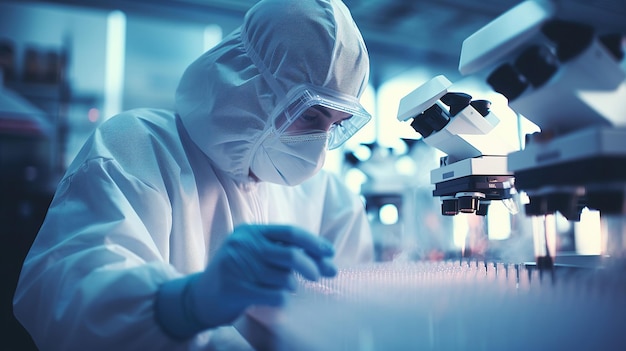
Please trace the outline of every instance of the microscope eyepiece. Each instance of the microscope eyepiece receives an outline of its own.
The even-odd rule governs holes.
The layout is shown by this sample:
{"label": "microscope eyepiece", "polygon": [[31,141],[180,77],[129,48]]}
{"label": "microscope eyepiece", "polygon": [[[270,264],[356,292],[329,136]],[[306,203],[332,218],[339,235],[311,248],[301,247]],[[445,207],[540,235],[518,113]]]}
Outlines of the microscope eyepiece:
{"label": "microscope eyepiece", "polygon": [[604,35],[599,38],[600,41],[605,47],[615,58],[619,62],[623,60],[625,56],[625,52],[626,38],[623,34],[619,33],[613,33]]}
{"label": "microscope eyepiece", "polygon": [[535,87],[539,87],[548,81],[558,69],[559,64],[558,59],[548,46],[533,45],[522,52],[515,61],[515,68],[523,75],[524,75],[530,84]]}
{"label": "microscope eyepiece", "polygon": [[440,130],[446,126],[450,119],[447,111],[441,107],[439,105],[435,104],[420,114],[416,116],[411,124],[412,127],[425,138],[434,132]]}
{"label": "microscope eyepiece", "polygon": [[426,138],[431,135],[434,131],[434,130],[422,117],[422,113],[414,118],[410,125],[417,132],[422,135],[423,138]]}
{"label": "microscope eyepiece", "polygon": [[510,64],[503,64],[494,70],[487,78],[487,83],[497,92],[505,96],[509,101],[513,101],[522,94],[528,85],[526,78],[522,75]]}
{"label": "microscope eyepiece", "polygon": [[473,100],[475,101],[471,101],[470,105],[478,112],[484,117],[488,115],[490,111],[491,103],[490,101],[486,100]]}
{"label": "microscope eyepiece", "polygon": [[590,45],[594,37],[594,29],[590,26],[580,23],[562,20],[552,20],[545,23],[541,29],[542,33],[549,39],[555,43],[556,47],[556,55],[561,62],[565,62],[573,58],[585,50]]}
{"label": "microscope eyepiece", "polygon": [[470,104],[472,98],[473,97],[465,93],[455,92],[449,92],[440,98],[441,102],[450,107],[450,115],[454,116],[464,109]]}

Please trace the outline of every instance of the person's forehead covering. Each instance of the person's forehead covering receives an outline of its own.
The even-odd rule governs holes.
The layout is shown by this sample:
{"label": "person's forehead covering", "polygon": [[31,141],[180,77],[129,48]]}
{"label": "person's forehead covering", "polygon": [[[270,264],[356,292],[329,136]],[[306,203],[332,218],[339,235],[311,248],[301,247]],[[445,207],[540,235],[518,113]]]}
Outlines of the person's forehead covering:
{"label": "person's forehead covering", "polygon": [[356,97],[360,96],[364,89],[369,75],[369,59],[361,36],[343,3],[339,1],[301,0],[266,0],[259,3],[249,11],[243,25],[245,39],[253,55],[257,55],[264,67],[276,81],[282,92],[274,92],[278,94],[285,93],[294,86],[300,84],[309,84],[323,87]]}

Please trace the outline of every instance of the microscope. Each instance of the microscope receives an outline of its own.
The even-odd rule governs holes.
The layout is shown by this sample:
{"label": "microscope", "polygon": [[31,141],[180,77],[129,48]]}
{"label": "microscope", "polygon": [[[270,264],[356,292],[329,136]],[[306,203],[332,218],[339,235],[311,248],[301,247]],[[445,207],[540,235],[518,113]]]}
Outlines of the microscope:
{"label": "microscope", "polygon": [[431,183],[436,185],[432,195],[440,197],[442,203],[441,208],[442,215],[453,216],[463,212],[485,217],[492,200],[511,200],[513,185],[513,174],[507,170],[507,154],[517,149],[505,141],[488,135],[500,121],[490,108],[491,102],[484,100],[473,100],[470,94],[449,91],[453,84],[442,74],[433,78],[400,100],[397,119],[404,122],[412,119],[411,127],[422,136],[425,143],[445,153],[440,160],[440,167],[431,171]]}
{"label": "microscope", "polygon": [[[557,211],[570,221],[579,222],[583,208],[599,211],[601,224],[598,235],[602,235],[603,250],[601,257],[623,258],[626,251],[626,197],[626,73],[624,69],[624,34],[626,30],[625,12],[607,11],[576,1],[555,1],[529,0],[519,4],[467,38],[463,43],[460,59],[459,70],[463,75],[480,74],[493,89],[507,98],[512,109],[537,125],[541,131],[526,137],[526,146],[521,150],[512,152],[507,155],[507,170],[515,177],[515,188],[526,193],[529,200],[525,207],[525,214],[532,217],[536,263],[539,268],[552,268],[555,262],[555,233],[554,216]],[[624,3],[617,5],[624,11]]]}

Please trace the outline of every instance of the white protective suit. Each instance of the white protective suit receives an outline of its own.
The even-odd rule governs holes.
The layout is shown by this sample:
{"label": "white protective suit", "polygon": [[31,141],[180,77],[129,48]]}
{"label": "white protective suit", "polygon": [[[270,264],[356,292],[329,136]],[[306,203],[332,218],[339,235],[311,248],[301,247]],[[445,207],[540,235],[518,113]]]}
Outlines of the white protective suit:
{"label": "white protective suit", "polygon": [[[335,262],[339,265],[373,260],[371,234],[361,201],[334,176],[322,171],[302,184],[292,187],[254,181],[248,175],[250,158],[260,136],[269,124],[268,113],[280,98],[275,91],[303,82],[359,97],[366,85],[369,67],[368,56],[362,39],[345,5],[337,0],[264,0],[248,12],[242,26],[189,66],[180,83],[176,97],[177,113],[161,110],[140,109],[124,112],[103,123],[88,140],[62,179],[41,229],[24,263],[14,300],[14,312],[41,350],[175,350],[228,348],[230,339],[218,335],[234,335],[232,327],[222,327],[202,333],[187,341],[177,341],[168,337],[155,321],[153,304],[156,291],[163,282],[204,269],[221,242],[240,223],[281,223],[297,225],[327,238],[336,246]],[[265,73],[254,64],[252,54],[267,67]]]}

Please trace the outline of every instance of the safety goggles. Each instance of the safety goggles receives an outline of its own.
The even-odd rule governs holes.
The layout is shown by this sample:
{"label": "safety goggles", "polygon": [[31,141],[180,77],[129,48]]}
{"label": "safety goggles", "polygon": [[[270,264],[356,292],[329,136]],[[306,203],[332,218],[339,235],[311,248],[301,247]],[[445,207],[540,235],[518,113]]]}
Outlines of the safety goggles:
{"label": "safety goggles", "polygon": [[334,149],[340,146],[360,129],[371,119],[371,115],[363,108],[356,98],[325,89],[306,85],[300,85],[289,92],[283,101],[279,103],[272,114],[273,127],[278,135],[298,135],[323,132],[328,132],[328,149]]}

